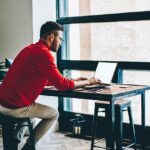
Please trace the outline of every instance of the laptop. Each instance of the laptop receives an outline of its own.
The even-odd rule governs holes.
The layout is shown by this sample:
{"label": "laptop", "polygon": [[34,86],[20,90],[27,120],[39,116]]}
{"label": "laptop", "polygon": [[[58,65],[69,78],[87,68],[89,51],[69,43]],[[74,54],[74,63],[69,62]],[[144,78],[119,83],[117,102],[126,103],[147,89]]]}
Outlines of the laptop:
{"label": "laptop", "polygon": [[99,62],[97,66],[96,70],[94,74],[94,78],[95,77],[101,80],[101,84],[98,84],[89,86],[85,86],[85,88],[91,88],[100,87],[104,87],[110,85],[112,81],[117,65],[117,63],[103,62]]}

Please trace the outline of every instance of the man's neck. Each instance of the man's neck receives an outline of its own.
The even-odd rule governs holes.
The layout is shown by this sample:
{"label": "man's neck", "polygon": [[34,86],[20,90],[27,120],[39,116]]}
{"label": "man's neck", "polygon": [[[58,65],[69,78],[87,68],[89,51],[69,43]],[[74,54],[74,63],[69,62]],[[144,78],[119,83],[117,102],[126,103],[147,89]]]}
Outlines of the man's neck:
{"label": "man's neck", "polygon": [[50,43],[46,40],[42,38],[40,38],[41,41],[45,43],[48,47],[50,50]]}

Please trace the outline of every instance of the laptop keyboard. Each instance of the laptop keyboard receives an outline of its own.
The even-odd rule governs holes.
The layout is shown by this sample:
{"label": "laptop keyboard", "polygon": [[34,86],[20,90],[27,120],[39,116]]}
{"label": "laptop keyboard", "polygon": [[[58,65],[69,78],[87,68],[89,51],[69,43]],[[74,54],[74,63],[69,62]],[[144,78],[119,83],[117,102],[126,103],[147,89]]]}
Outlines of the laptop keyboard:
{"label": "laptop keyboard", "polygon": [[101,84],[97,84],[88,86],[84,86],[85,89],[89,89],[100,88],[104,88],[108,86],[110,86],[110,84],[107,84],[103,83]]}

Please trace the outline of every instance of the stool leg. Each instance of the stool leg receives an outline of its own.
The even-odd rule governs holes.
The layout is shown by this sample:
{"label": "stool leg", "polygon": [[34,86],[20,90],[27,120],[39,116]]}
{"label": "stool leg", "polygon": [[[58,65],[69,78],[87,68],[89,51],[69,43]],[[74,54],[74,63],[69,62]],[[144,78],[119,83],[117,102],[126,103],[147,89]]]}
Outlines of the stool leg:
{"label": "stool leg", "polygon": [[131,106],[129,106],[128,109],[129,119],[131,127],[132,133],[132,138],[134,145],[134,149],[137,150],[136,142],[136,138],[134,125],[132,115]]}
{"label": "stool leg", "polygon": [[122,146],[123,138],[123,112],[121,106],[116,106],[116,113],[115,111],[116,115],[116,118],[115,116],[116,120],[116,125],[115,123],[116,127],[116,134],[117,132],[116,137],[116,149],[119,150],[123,150],[123,144]]}
{"label": "stool leg", "polygon": [[98,107],[95,106],[94,116],[93,119],[92,132],[92,137],[91,146],[91,150],[93,150],[94,146],[94,141],[96,129],[96,126],[98,114]]}
{"label": "stool leg", "polygon": [[30,135],[29,137],[31,146],[32,146],[32,150],[35,150],[35,146],[34,135],[32,122],[29,120],[28,121],[28,127]]}
{"label": "stool leg", "polygon": [[3,140],[3,144],[4,150],[17,150],[18,148],[18,144],[16,142],[15,143],[13,138],[14,132],[14,124],[11,125],[7,124],[3,124],[2,127],[2,132]]}
{"label": "stool leg", "polygon": [[2,132],[3,142],[3,146],[4,150],[9,150],[10,148],[10,144],[11,146],[10,141],[11,141],[10,138],[11,131],[10,133],[8,129],[10,129],[8,125],[4,124],[2,126]]}

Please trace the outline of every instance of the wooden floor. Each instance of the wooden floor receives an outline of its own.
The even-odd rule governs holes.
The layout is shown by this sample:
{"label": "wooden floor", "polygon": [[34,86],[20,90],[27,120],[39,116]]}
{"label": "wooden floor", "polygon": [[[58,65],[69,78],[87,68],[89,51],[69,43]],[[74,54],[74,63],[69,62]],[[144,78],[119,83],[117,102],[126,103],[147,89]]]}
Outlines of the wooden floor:
{"label": "wooden floor", "polygon": [[44,139],[43,137],[43,141],[42,139],[37,146],[37,150],[89,150],[90,144],[90,142],[86,140],[83,140],[75,138],[71,138],[67,136],[64,135],[66,134],[58,133],[48,134]]}
{"label": "wooden floor", "polygon": [[[76,138],[73,138],[66,135],[69,135],[65,133],[55,132],[53,133],[49,133],[44,137],[42,139],[36,146],[36,150],[90,150],[90,142],[89,140],[85,140]],[[2,143],[2,138],[0,138],[0,150],[3,150]],[[21,148],[23,144],[23,141],[21,145],[18,146],[20,147],[19,150],[21,150]],[[100,148],[96,148],[93,150],[103,150]],[[102,147],[104,144],[104,142],[102,142],[101,145]],[[128,150],[133,150],[131,149],[125,149]],[[24,141],[25,143],[25,138]]]}

